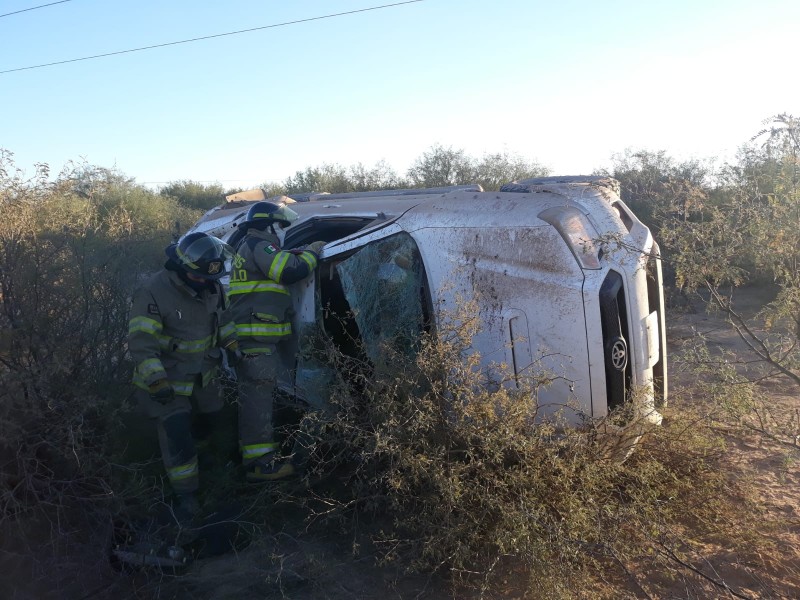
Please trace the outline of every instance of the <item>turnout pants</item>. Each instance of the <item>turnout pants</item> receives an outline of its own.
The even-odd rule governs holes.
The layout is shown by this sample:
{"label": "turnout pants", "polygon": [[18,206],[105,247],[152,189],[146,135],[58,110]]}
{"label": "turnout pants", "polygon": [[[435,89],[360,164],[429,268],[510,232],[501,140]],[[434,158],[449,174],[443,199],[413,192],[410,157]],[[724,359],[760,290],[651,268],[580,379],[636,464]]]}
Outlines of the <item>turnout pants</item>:
{"label": "turnout pants", "polygon": [[223,400],[218,384],[213,380],[203,388],[198,374],[191,396],[176,396],[171,402],[164,404],[152,400],[147,392],[137,388],[138,401],[148,416],[155,419],[162,458],[164,466],[174,492],[181,494],[195,492],[199,485],[199,474],[197,450],[192,433],[192,411],[194,406],[199,413],[207,414],[219,412],[223,406]]}
{"label": "turnout pants", "polygon": [[246,355],[236,369],[238,383],[239,407],[239,434],[243,463],[246,465],[277,450],[278,445],[274,442],[273,421],[273,398],[280,361],[276,351],[272,352]]}

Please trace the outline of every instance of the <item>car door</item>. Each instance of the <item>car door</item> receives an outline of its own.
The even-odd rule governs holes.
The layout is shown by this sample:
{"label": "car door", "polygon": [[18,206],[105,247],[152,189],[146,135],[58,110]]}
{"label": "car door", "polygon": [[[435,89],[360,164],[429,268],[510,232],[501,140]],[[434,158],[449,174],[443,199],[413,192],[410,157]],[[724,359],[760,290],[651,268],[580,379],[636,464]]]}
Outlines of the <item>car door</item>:
{"label": "car door", "polygon": [[383,360],[394,351],[410,357],[415,352],[422,332],[430,325],[430,301],[424,265],[417,245],[410,235],[395,225],[390,226],[342,243],[332,243],[322,251],[316,277],[297,286],[293,291],[295,317],[293,325],[297,333],[297,366],[294,377],[294,393],[300,401],[317,408],[323,408],[327,401],[327,392],[335,374],[318,351],[327,341],[344,354],[367,361],[375,368],[390,368]]}

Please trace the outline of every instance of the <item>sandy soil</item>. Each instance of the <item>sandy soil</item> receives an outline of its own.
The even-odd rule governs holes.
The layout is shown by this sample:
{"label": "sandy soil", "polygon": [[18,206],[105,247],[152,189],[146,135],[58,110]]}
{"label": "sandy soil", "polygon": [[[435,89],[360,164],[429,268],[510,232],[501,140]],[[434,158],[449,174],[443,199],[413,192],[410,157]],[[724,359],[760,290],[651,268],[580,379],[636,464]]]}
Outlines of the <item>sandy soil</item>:
{"label": "sandy soil", "polygon": [[[776,419],[766,422],[767,434],[760,430],[762,424],[752,418],[745,422],[753,428],[748,432],[726,435],[727,464],[735,476],[752,480],[759,510],[759,534],[768,541],[765,546],[741,547],[727,547],[724,540],[708,540],[691,565],[718,582],[730,587],[726,590],[686,571],[686,578],[664,587],[657,598],[800,598],[800,448],[794,435],[799,433],[797,416],[800,412],[799,388],[787,379],[772,379],[760,383],[758,389],[768,397],[768,409]],[[673,359],[670,369],[671,385],[676,395],[691,399],[694,382],[687,365],[681,364],[680,347],[700,335],[704,336],[716,355],[744,361],[748,365],[739,367],[740,371],[758,372],[759,365],[748,363],[752,357],[744,343],[726,322],[722,314],[706,312],[701,303],[697,302],[685,310],[671,314],[668,325],[668,342]],[[749,317],[754,316],[762,305],[771,298],[772,289],[750,288],[737,291],[734,301],[734,309]]]}

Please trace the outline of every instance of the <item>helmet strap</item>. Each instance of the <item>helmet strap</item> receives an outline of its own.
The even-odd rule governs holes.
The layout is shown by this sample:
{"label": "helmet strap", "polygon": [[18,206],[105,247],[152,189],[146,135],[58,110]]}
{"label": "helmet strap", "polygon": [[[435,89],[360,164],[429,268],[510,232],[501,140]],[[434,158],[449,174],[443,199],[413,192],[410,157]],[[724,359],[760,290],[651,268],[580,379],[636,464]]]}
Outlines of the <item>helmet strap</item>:
{"label": "helmet strap", "polygon": [[207,280],[199,281],[195,281],[188,278],[185,270],[179,269],[177,272],[180,278],[184,283],[198,294],[205,289],[213,289],[213,286],[208,285],[212,282]]}

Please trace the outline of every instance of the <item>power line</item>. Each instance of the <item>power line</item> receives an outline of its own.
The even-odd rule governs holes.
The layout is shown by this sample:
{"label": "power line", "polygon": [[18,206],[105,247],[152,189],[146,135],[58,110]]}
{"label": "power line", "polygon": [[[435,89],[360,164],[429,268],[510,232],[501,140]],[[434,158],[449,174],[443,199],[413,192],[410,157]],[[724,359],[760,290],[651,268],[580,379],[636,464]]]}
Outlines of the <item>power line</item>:
{"label": "power line", "polygon": [[273,28],[343,16],[421,2],[425,0],[406,0],[406,1],[343,12],[302,19],[252,28],[171,42],[119,51],[72,59],[11,69],[0,71],[0,75],[14,72],[88,60],[117,55],[152,49],[194,42]]}
{"label": "power line", "polygon": [[38,9],[63,3],[73,1],[71,0],[58,0],[60,1],[53,2],[46,4],[36,6],[7,13],[3,14],[0,14],[0,18],[1,18],[21,13]]}

